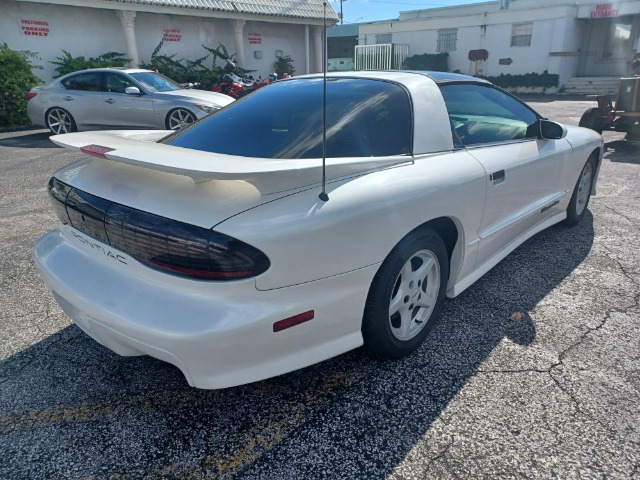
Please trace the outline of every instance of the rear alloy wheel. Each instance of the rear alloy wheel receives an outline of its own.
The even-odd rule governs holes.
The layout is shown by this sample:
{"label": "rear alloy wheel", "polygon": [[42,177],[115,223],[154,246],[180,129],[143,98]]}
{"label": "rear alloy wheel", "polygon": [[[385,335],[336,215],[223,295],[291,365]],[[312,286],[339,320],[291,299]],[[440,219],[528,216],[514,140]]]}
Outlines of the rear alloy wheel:
{"label": "rear alloy wheel", "polygon": [[194,122],[196,118],[189,110],[181,108],[177,108],[169,112],[167,116],[165,124],[167,129],[172,130],[177,130],[189,124]]}
{"label": "rear alloy wheel", "polygon": [[54,107],[47,111],[45,117],[47,126],[52,133],[56,135],[70,133],[77,130],[75,122],[70,113],[59,107]]}
{"label": "rear alloy wheel", "polygon": [[575,225],[581,221],[585,214],[589,201],[597,165],[592,155],[585,164],[580,174],[573,192],[567,211],[567,217],[564,224],[571,226]]}
{"label": "rear alloy wheel", "polygon": [[446,248],[440,236],[429,229],[412,233],[400,242],[383,262],[372,283],[367,300],[362,329],[365,346],[370,353],[380,358],[398,358],[406,355],[417,349],[424,340],[438,318],[442,307],[449,271],[449,264]]}

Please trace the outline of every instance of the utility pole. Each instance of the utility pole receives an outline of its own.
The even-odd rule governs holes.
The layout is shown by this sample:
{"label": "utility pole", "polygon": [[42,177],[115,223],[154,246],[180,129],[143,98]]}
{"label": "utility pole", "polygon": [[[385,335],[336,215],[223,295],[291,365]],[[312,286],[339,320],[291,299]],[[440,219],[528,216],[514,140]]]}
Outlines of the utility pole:
{"label": "utility pole", "polygon": [[344,24],[343,13],[343,3],[347,1],[348,0],[339,0],[340,4],[340,24],[342,25]]}

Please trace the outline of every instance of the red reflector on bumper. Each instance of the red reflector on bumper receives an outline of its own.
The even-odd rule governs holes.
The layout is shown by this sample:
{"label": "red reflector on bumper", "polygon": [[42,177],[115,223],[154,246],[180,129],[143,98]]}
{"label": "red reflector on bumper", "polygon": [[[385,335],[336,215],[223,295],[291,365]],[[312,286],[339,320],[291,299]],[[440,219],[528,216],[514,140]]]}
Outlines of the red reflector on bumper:
{"label": "red reflector on bumper", "polygon": [[105,154],[116,149],[103,146],[91,144],[80,148],[83,153],[96,157],[101,158],[106,158]]}
{"label": "red reflector on bumper", "polygon": [[274,323],[273,327],[273,331],[276,332],[292,327],[310,320],[314,318],[314,312],[315,311],[311,310],[279,321]]}

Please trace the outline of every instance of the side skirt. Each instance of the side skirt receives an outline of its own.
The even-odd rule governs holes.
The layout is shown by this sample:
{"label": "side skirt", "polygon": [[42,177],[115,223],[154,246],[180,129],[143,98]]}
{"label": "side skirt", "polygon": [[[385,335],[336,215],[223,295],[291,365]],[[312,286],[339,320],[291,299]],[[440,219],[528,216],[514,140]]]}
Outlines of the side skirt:
{"label": "side skirt", "polygon": [[479,266],[472,272],[468,275],[460,280],[455,284],[446,292],[446,297],[453,298],[460,294],[495,266],[514,250],[527,240],[543,230],[563,220],[567,217],[565,210],[547,219],[528,230],[519,237],[507,245],[492,257]]}

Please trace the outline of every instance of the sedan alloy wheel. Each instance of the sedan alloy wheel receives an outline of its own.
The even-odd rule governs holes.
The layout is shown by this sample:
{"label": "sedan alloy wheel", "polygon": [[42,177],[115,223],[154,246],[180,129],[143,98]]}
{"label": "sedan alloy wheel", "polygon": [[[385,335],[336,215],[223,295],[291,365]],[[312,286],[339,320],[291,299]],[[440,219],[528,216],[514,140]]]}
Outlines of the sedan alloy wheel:
{"label": "sedan alloy wheel", "polygon": [[72,116],[64,109],[55,107],[48,111],[46,117],[46,123],[51,132],[56,135],[68,133],[75,131],[75,123]]}
{"label": "sedan alloy wheel", "polygon": [[171,130],[176,130],[181,128],[189,124],[194,122],[196,119],[194,115],[190,112],[188,110],[179,108],[174,110],[170,112],[167,118],[166,123],[167,128]]}

